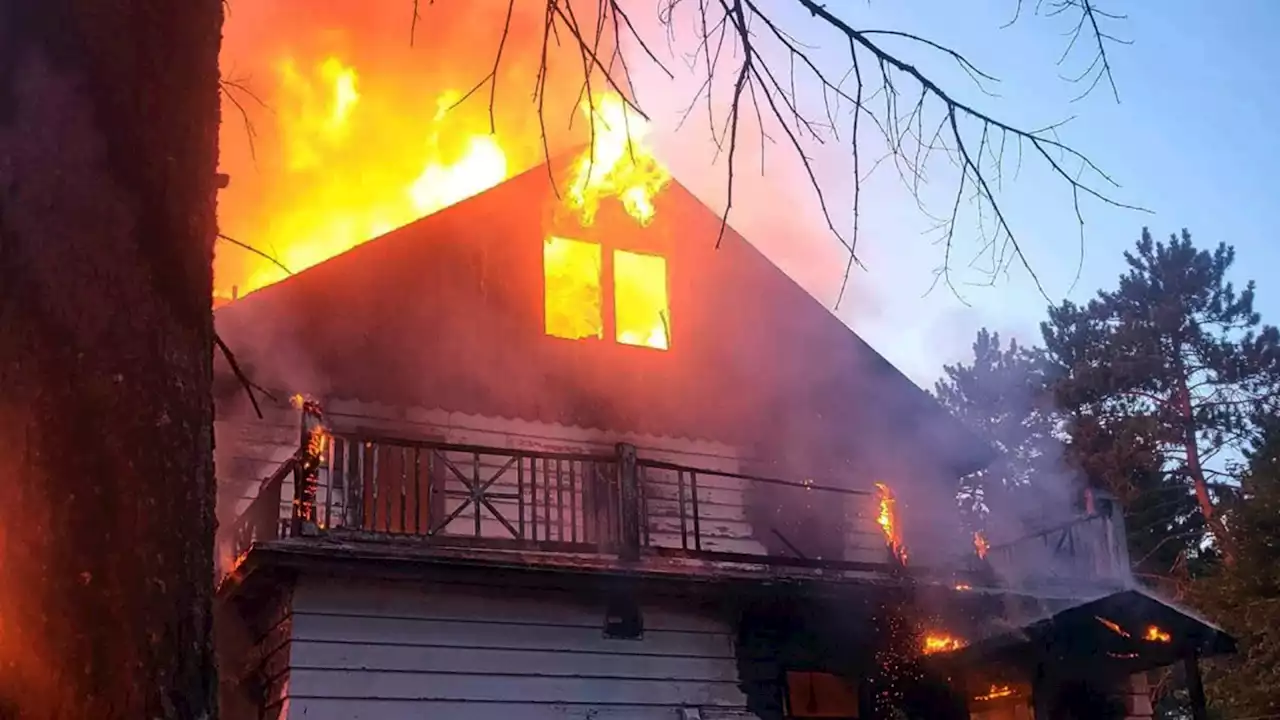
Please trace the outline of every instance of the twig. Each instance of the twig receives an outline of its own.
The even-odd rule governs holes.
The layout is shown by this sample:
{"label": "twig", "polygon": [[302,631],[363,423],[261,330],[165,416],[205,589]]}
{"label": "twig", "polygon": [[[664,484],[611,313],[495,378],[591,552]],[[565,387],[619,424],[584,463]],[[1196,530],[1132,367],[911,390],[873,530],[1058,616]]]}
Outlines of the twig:
{"label": "twig", "polygon": [[217,237],[233,244],[259,256],[274,264],[282,270],[288,275],[293,275],[292,271],[276,258],[265,252],[248,244],[226,235],[222,233],[218,233]]}
{"label": "twig", "polygon": [[241,368],[234,354],[215,330],[214,341],[223,354],[234,375],[244,388],[258,419],[263,419],[264,416],[254,394],[254,389],[273,401],[277,400],[272,394],[251,381]]}

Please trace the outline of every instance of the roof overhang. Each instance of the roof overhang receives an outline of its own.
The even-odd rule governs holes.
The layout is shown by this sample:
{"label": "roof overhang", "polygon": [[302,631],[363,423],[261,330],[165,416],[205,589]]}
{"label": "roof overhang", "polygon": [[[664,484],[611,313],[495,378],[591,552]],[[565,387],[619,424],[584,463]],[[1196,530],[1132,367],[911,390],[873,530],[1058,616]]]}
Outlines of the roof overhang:
{"label": "roof overhang", "polygon": [[[1236,640],[1213,624],[1142,589],[1131,588],[1072,605],[1012,630],[988,637],[949,654],[945,660],[967,666],[996,665],[1029,666],[1033,664],[1054,663],[1081,673],[1113,676],[1129,675],[1171,665],[1187,657],[1205,657],[1235,653]],[[1149,628],[1156,628],[1155,637],[1148,637]]]}

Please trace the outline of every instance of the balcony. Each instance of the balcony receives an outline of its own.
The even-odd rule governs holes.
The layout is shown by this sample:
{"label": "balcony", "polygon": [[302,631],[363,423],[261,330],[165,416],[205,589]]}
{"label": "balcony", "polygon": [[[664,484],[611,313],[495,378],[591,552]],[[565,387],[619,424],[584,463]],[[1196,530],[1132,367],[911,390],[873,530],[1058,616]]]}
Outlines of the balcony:
{"label": "balcony", "polygon": [[259,485],[258,492],[225,537],[221,557],[242,559],[255,544],[276,543],[394,548],[401,555],[452,557],[556,566],[642,569],[692,575],[706,572],[795,577],[912,576],[953,584],[1000,584],[1015,576],[1019,583],[1106,583],[1127,576],[1127,559],[1111,505],[1102,504],[1084,517],[989,549],[984,560],[971,556],[944,569],[904,565],[882,528],[882,498],[876,488],[856,489],[685,466],[639,455],[635,447],[623,444],[608,454],[537,452],[363,435],[330,434],[323,429],[318,406],[304,408],[297,452]]}

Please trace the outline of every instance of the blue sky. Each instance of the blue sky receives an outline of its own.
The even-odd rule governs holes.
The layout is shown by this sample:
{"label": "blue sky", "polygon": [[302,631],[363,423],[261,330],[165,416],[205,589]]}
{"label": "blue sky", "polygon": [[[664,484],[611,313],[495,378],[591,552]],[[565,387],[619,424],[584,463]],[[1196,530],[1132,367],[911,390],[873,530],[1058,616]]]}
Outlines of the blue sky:
{"label": "blue sky", "polygon": [[[1055,65],[1066,44],[1064,21],[1025,16],[1012,28],[1000,29],[1012,14],[1015,0],[915,0],[909,3],[849,3],[841,13],[856,27],[906,30],[961,51],[985,71],[1001,79],[995,99],[981,95],[954,69],[913,48],[910,58],[992,114],[1026,126],[1041,126],[1075,115],[1061,139],[1085,153],[1122,185],[1112,197],[1151,210],[1150,215],[1086,202],[1084,250],[1065,183],[1025,160],[1018,178],[1000,197],[1048,297],[1086,299],[1100,287],[1111,286],[1123,269],[1123,254],[1147,224],[1159,238],[1187,227],[1203,245],[1225,241],[1237,247],[1236,280],[1259,279],[1259,307],[1265,319],[1280,323],[1280,282],[1267,278],[1269,268],[1280,267],[1280,246],[1269,211],[1280,206],[1280,185],[1272,171],[1280,161],[1280,138],[1272,128],[1280,110],[1275,74],[1280,68],[1280,3],[1268,0],[1162,0],[1158,3],[1109,2],[1104,7],[1130,16],[1106,29],[1134,44],[1108,48],[1120,97],[1119,105],[1104,84],[1082,101],[1070,102],[1081,90],[1059,79],[1086,66],[1092,57],[1081,47],[1062,68]],[[932,222],[919,213],[893,177],[885,175],[864,193],[861,250],[870,270],[858,272],[837,313],[918,383],[930,385],[944,363],[966,357],[974,334],[981,325],[1034,342],[1047,303],[1025,271],[1015,265],[991,286],[961,286],[964,302],[942,286],[926,295],[942,253],[926,233]],[[786,170],[785,147],[765,150],[773,162],[748,209],[734,216],[733,223],[830,307],[841,275],[836,240],[813,220],[814,205],[794,167]],[[773,0],[786,27],[817,50],[820,60],[838,76],[846,67],[837,37],[816,32],[816,25],[787,0]],[[850,169],[848,147],[824,147],[818,151],[823,181],[841,222],[847,221]],[[971,252],[976,251],[976,223],[971,220],[956,228]],[[723,159],[718,172],[690,184],[713,196],[715,178],[723,179]],[[939,175],[928,193],[954,192],[953,181]],[[792,233],[798,207],[806,207],[809,229]],[[660,127],[672,108],[649,108]],[[984,273],[961,274],[961,280],[983,281]]]}

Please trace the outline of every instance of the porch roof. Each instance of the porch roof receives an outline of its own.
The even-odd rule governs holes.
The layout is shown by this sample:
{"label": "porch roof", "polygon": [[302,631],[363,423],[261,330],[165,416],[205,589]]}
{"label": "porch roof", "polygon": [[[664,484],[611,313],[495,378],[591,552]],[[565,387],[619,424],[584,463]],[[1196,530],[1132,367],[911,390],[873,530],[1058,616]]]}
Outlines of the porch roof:
{"label": "porch roof", "polygon": [[1186,657],[1208,657],[1236,652],[1236,639],[1208,621],[1141,588],[1129,588],[1065,607],[1008,631],[982,639],[950,654],[948,659],[966,664],[1018,664],[1053,661],[1094,674],[1121,675],[1132,674],[1170,665]]}

